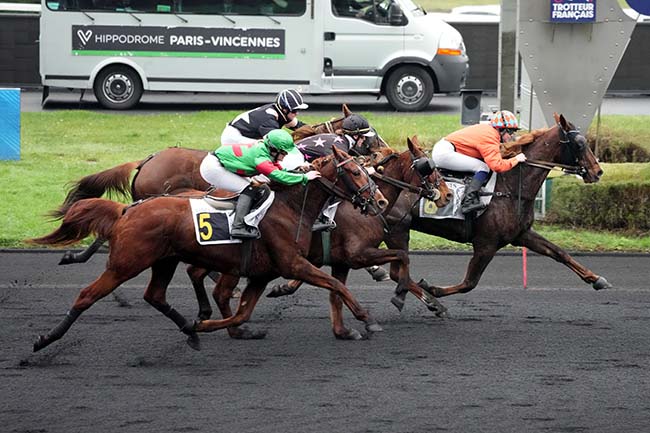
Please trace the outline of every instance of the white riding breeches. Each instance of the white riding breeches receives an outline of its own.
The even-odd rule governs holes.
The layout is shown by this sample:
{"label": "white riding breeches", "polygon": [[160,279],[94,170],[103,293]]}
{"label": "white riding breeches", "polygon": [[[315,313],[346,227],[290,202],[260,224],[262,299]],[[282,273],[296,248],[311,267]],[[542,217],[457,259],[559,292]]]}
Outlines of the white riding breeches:
{"label": "white riding breeches", "polygon": [[465,155],[456,151],[452,143],[444,139],[442,139],[434,145],[431,156],[434,163],[437,167],[444,168],[456,171],[470,171],[475,173],[481,171],[488,172],[490,171],[486,163],[476,158]]}
{"label": "white riding breeches", "polygon": [[216,188],[234,192],[241,193],[244,189],[250,185],[252,178],[238,175],[229,171],[222,165],[217,157],[210,152],[203,160],[200,166],[200,173],[205,180]]}
{"label": "white riding breeches", "polygon": [[238,145],[252,144],[260,140],[252,138],[243,136],[238,129],[228,124],[223,131],[221,135],[221,145],[233,145],[240,144]]}

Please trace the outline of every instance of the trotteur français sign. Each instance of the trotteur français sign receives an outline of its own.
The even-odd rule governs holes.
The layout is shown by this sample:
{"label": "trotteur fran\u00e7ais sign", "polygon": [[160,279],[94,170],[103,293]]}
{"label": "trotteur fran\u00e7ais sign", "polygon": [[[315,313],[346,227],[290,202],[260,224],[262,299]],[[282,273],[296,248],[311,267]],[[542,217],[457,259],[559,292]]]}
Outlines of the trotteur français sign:
{"label": "trotteur fran\u00e7ais sign", "polygon": [[596,16],[596,0],[550,0],[550,22],[576,23],[595,22]]}

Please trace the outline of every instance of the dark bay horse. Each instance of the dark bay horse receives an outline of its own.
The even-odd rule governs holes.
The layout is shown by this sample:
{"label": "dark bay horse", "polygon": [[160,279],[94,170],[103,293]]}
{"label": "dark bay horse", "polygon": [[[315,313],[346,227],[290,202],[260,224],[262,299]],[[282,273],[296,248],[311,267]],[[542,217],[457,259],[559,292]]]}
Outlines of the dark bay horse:
{"label": "dark bay horse", "polygon": [[[209,152],[200,150],[181,148],[167,148],[142,160],[128,162],[100,172],[86,176],[73,183],[62,205],[50,214],[56,218],[61,218],[73,203],[81,199],[98,198],[106,194],[136,201],[163,194],[177,194],[191,189],[205,191],[211,187],[202,177],[199,171],[200,164]],[[343,117],[315,125],[305,125],[294,132],[294,141],[314,134],[328,133],[341,129],[344,118],[352,113],[347,106],[343,104]],[[79,253],[66,252],[59,264],[84,263],[98,250],[105,240],[98,237],[88,248]],[[371,149],[388,146],[376,135]],[[131,179],[135,171],[135,176]]]}
{"label": "dark bay horse", "polygon": [[562,167],[566,171],[580,175],[586,183],[595,183],[601,178],[602,171],[584,136],[562,116],[556,115],[557,124],[551,128],[534,131],[515,143],[530,142],[521,148],[528,158],[527,163],[499,175],[491,203],[485,212],[470,224],[462,220],[421,218],[417,209],[411,208],[411,199],[403,193],[387,219],[397,223],[405,211],[412,210],[410,217],[398,223],[400,227],[387,236],[386,243],[389,248],[407,249],[410,229],[460,242],[472,242],[473,254],[462,282],[449,288],[430,285],[424,280],[419,284],[437,297],[469,292],[476,287],[484,271],[498,250],[509,244],[522,246],[566,265],[596,290],[612,288],[608,281],[575,261],[568,253],[535,232],[532,228],[534,220],[534,201],[537,194],[552,167]]}
{"label": "dark bay horse", "polygon": [[[386,231],[390,229],[381,216],[371,217],[362,215],[348,202],[343,202],[339,205],[335,220],[338,226],[329,235],[329,248],[324,252],[323,241],[327,234],[313,236],[308,258],[310,262],[319,267],[327,264],[332,267],[332,275],[345,285],[349,269],[357,269],[373,265],[392,263],[395,271],[391,273],[392,279],[398,283],[397,292],[410,291],[431,310],[441,314],[446,309],[411,280],[408,267],[409,259],[403,250],[378,248],[384,238]],[[451,198],[451,193],[436,169],[424,175],[418,171],[416,161],[427,156],[418,144],[417,137],[407,140],[408,149],[400,153],[388,148],[382,149],[373,154],[369,165],[377,172],[373,176],[389,204],[385,212],[389,212],[399,195],[405,191],[410,191],[417,197],[426,197],[435,200],[436,205],[440,207],[445,206]],[[231,294],[239,279],[224,275],[217,283],[213,292],[213,297],[224,317],[230,316],[229,301]],[[190,269],[189,274],[196,292],[199,303],[199,317],[210,317],[212,313],[203,282],[208,270]],[[331,310],[331,316],[336,328],[343,328],[341,299],[333,293],[330,297],[331,305],[337,307]],[[288,284],[273,288],[276,295],[271,297],[288,295],[296,291],[303,282],[292,279]],[[234,338],[244,338],[238,330],[229,327],[230,336]],[[406,216],[410,215],[410,210],[406,209]]]}
{"label": "dark bay horse", "polygon": [[[362,204],[366,209],[386,207],[387,203],[366,172],[352,157],[335,149],[333,155],[315,161],[314,166],[322,173],[322,178],[305,186],[275,186],[276,197],[260,225],[261,239],[250,241],[250,266],[243,265],[242,244],[230,244],[201,246],[196,240],[189,198],[178,196],[158,197],[130,206],[104,199],[87,199],[77,202],[68,209],[59,228],[48,235],[31,241],[43,245],[68,245],[94,233],[109,240],[110,252],[106,270],[92,283],[81,291],[65,318],[45,336],[40,336],[34,345],[34,351],[40,350],[63,336],[81,313],[126,281],[151,267],[152,275],[144,294],[144,299],[176,324],[189,337],[188,342],[195,349],[199,348],[197,332],[206,332],[242,324],[248,319],[268,282],[280,276],[287,278],[298,278],[337,293],[356,318],[365,323],[368,332],[381,331],[380,327],[360,305],[343,284],[310,264],[306,258],[311,242],[311,227],[325,202],[332,194]],[[223,320],[207,320],[192,324],[166,302],[166,289],[180,261],[236,276],[248,276],[248,283],[242,295],[236,315]],[[341,328],[337,325],[335,333],[338,338],[358,339],[359,332],[353,329]],[[311,200],[303,200],[308,191]]]}

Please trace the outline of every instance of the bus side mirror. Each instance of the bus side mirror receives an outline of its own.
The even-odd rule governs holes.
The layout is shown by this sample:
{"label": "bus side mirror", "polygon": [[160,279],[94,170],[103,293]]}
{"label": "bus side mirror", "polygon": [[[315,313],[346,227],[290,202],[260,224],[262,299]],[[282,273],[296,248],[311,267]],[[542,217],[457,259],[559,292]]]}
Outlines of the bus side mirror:
{"label": "bus side mirror", "polygon": [[389,24],[392,26],[398,26],[403,25],[404,15],[402,10],[399,5],[393,2],[389,8]]}

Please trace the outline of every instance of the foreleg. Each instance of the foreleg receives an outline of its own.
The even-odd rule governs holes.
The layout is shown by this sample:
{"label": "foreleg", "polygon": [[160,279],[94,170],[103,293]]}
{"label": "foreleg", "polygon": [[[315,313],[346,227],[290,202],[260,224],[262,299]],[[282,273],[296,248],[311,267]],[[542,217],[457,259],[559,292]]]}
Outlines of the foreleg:
{"label": "foreleg", "polygon": [[[236,276],[221,274],[216,283],[213,293],[213,297],[224,319],[231,317],[233,314],[230,303],[233,291],[236,288],[240,278]],[[245,324],[238,326],[232,326],[227,328],[228,333],[231,338],[238,339],[263,339],[266,335],[266,330],[256,330]]]}
{"label": "foreleg", "polygon": [[604,278],[597,275],[587,268],[575,260],[566,252],[558,246],[549,241],[531,229],[529,229],[520,235],[516,240],[512,242],[515,245],[523,246],[537,253],[551,258],[567,266],[584,281],[592,286],[596,290],[609,289],[613,286]]}

